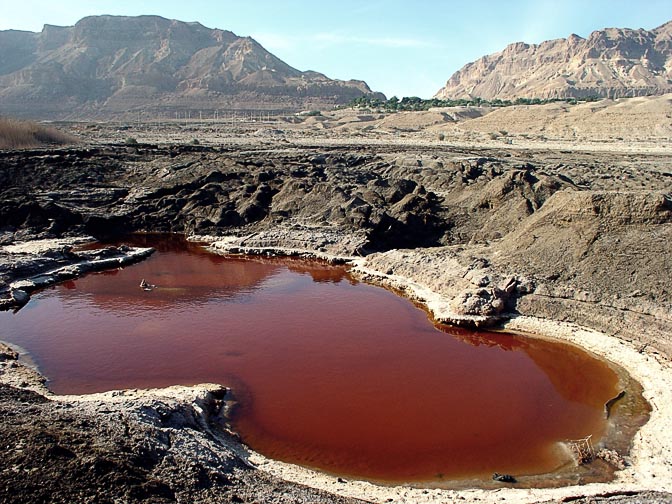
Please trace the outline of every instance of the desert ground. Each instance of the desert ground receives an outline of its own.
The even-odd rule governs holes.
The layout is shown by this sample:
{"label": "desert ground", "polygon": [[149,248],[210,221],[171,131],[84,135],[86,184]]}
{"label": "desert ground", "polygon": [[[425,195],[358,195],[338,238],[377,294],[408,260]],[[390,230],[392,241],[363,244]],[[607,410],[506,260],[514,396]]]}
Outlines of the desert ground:
{"label": "desert ground", "polygon": [[101,252],[73,252],[71,246],[81,240],[119,236],[136,231],[180,233],[208,243],[213,252],[287,255],[350,263],[357,278],[390,287],[426,307],[434,320],[471,327],[488,327],[571,342],[622,367],[640,385],[651,408],[650,418],[619,455],[625,464],[610,482],[543,488],[522,487],[433,489],[381,486],[338,478],[267,459],[243,446],[226,424],[227,384],[118,391],[82,396],[53,396],[19,349],[3,348],[0,354],[1,436],[0,493],[7,502],[41,501],[270,502],[670,502],[672,492],[672,303],[670,242],[672,238],[672,96],[491,109],[458,108],[388,114],[379,111],[346,109],[288,116],[231,114],[218,120],[73,123],[55,124],[81,139],[78,145],[1,151],[0,162],[0,307],[13,310],[28,302],[31,291],[150,252],[123,248]]}

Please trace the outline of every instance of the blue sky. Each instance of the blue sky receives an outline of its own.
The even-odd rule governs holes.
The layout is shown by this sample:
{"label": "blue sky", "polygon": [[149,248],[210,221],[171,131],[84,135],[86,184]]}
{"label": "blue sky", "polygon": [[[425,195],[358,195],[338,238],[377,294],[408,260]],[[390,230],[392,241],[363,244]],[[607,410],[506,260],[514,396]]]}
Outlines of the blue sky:
{"label": "blue sky", "polygon": [[4,0],[0,20],[0,29],[41,30],[44,24],[71,25],[84,16],[103,14],[128,15],[152,14],[185,21],[197,21],[208,27],[227,29],[241,36],[252,36],[271,52],[299,70],[316,70],[332,78],[365,80],[371,88],[387,95],[431,97],[457,69],[480,56],[501,50],[509,43],[520,41],[534,43],[575,33],[584,37],[594,30],[610,27],[619,27],[652,29],[672,19],[672,1],[668,0],[514,0],[508,1],[450,0],[209,0],[104,0],[14,1]]}

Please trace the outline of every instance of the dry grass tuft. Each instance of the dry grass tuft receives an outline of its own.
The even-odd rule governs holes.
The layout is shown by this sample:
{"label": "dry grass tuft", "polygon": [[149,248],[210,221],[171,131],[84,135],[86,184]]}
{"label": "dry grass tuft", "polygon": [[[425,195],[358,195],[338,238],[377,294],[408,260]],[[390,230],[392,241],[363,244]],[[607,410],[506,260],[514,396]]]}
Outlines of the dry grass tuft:
{"label": "dry grass tuft", "polygon": [[0,149],[12,149],[36,147],[47,145],[59,145],[77,143],[78,141],[75,137],[51,127],[42,125],[29,121],[6,118],[0,118]]}

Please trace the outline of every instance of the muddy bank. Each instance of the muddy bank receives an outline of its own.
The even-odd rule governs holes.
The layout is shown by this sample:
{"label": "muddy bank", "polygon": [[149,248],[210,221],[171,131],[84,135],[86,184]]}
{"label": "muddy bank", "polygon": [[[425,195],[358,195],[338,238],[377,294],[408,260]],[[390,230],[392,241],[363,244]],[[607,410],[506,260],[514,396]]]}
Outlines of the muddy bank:
{"label": "muddy bank", "polygon": [[144,391],[132,390],[84,396],[50,396],[47,391],[37,392],[25,385],[32,381],[35,389],[40,378],[24,376],[24,383],[11,386],[4,383],[9,375],[15,374],[20,367],[11,351],[0,344],[0,438],[3,454],[0,470],[0,501],[5,502],[170,502],[358,502],[318,490],[288,483],[254,469],[248,461],[248,455],[222,424],[221,410],[226,407],[227,390],[218,384]]}
{"label": "muddy bank", "polygon": [[[372,268],[385,273],[391,269],[384,258],[370,254],[410,248],[394,275],[408,277],[454,301],[450,320],[488,324],[507,312],[572,321],[667,351],[672,295],[668,280],[672,266],[666,247],[672,235],[672,200],[668,192],[672,163],[667,157],[654,155],[438,148],[390,145],[368,148],[348,146],[317,150],[277,144],[261,148],[138,145],[1,153],[0,158],[0,243],[7,244],[26,239],[89,235],[104,238],[132,231],[175,232],[233,239],[230,246],[303,249],[338,256],[370,256]],[[417,271],[405,271],[411,262]]]}
{"label": "muddy bank", "polygon": [[73,251],[73,246],[91,240],[91,238],[81,238],[33,240],[0,247],[0,310],[18,309],[30,301],[30,293],[59,283],[74,279],[90,272],[119,268],[141,261],[153,253],[151,248],[135,248],[126,246],[99,248],[92,250]]}
{"label": "muddy bank", "polygon": [[[0,157],[0,240],[5,250],[26,240],[71,238],[86,235],[107,238],[131,231],[151,230],[207,235],[219,250],[295,252],[326,258],[355,259],[359,276],[394,287],[427,305],[438,319],[468,325],[508,324],[512,329],[552,333],[558,321],[594,329],[600,334],[572,328],[561,335],[618,362],[626,353],[634,364],[625,367],[643,384],[654,409],[647,437],[664,426],[672,404],[664,393],[672,352],[672,295],[669,284],[672,268],[666,246],[672,237],[672,207],[668,186],[672,163],[660,156],[470,149],[420,149],[335,147],[319,150],[276,146],[254,149],[139,145],[3,153]],[[0,468],[5,489],[21,484],[16,474],[35,474],[35,479],[23,477],[22,500],[56,486],[53,479],[66,478],[55,494],[61,502],[149,498],[157,502],[180,500],[216,502],[337,499],[269,476],[303,482],[350,498],[361,497],[374,501],[509,500],[516,503],[549,500],[528,490],[449,492],[383,488],[316,475],[304,479],[305,471],[252,457],[264,470],[250,469],[246,457],[223,448],[228,441],[215,413],[201,413],[223,402],[222,392],[202,388],[100,395],[53,400],[7,350],[2,360],[3,400],[5,431],[11,440],[32,439],[29,450],[7,441],[12,459]],[[669,459],[669,440],[663,440],[658,453],[648,452],[636,442],[639,457],[614,485],[572,487],[550,494],[557,500],[596,494],[615,501],[663,502],[667,496],[650,491],[672,489],[668,466],[647,466],[646,453],[658,461]],[[9,300],[11,283],[71,264],[71,252],[50,250],[33,257],[34,270],[17,268],[7,255],[0,254],[0,279]],[[92,494],[77,484],[81,475],[87,475]],[[90,429],[70,429],[81,419]],[[128,432],[115,414],[128,417]],[[47,465],[61,456],[68,464]],[[606,346],[591,345],[602,337]],[[180,483],[181,470],[190,476]]]}
{"label": "muddy bank", "polygon": [[[3,348],[0,366],[0,382],[10,383],[11,387],[0,387],[1,403],[7,414],[2,416],[12,468],[28,473],[30,477],[10,475],[9,483],[21,493],[16,502],[22,502],[27,495],[38,499],[49,493],[54,502],[99,500],[113,497],[133,501],[148,499],[155,502],[189,501],[200,502],[294,502],[298,499],[311,502],[345,502],[358,498],[373,502],[442,502],[446,500],[536,502],[554,495],[560,500],[578,494],[607,494],[622,503],[623,496],[636,496],[638,502],[665,502],[669,495],[649,492],[649,488],[666,488],[668,476],[660,464],[672,444],[669,439],[661,439],[670,416],[660,414],[671,402],[672,379],[670,369],[640,362],[634,367],[632,357],[625,354],[623,348],[604,353],[602,344],[591,345],[585,335],[573,328],[567,328],[565,335],[551,322],[534,327],[534,322],[523,323],[520,317],[509,326],[514,330],[526,330],[580,342],[591,350],[620,362],[626,360],[633,375],[645,383],[648,394],[657,409],[634,454],[626,454],[627,466],[614,483],[542,490],[522,489],[474,490],[427,490],[398,487],[380,487],[363,482],[347,481],[265,459],[241,446],[226,425],[227,402],[233,398],[221,384],[142,391],[133,390],[81,396],[53,396],[44,390],[42,377],[17,363],[17,353]],[[643,368],[656,377],[638,376]],[[86,485],[79,484],[81,475],[86,477]],[[650,357],[634,352],[643,361]],[[328,495],[324,491],[336,493],[340,498]],[[617,343],[616,339],[603,336],[607,340]]]}

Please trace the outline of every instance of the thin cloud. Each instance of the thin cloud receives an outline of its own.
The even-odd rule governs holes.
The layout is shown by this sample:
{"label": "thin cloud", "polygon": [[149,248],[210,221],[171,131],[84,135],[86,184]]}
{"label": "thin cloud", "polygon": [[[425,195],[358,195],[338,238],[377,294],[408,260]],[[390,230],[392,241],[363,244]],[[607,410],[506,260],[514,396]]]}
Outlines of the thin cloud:
{"label": "thin cloud", "polygon": [[273,33],[257,33],[252,36],[265,46],[277,49],[290,49],[307,44],[318,44],[323,47],[330,46],[362,45],[389,48],[441,48],[440,44],[427,40],[412,38],[384,37],[363,37],[354,35],[342,34],[331,32],[323,32],[314,34],[298,35],[289,35]]}
{"label": "thin cloud", "polygon": [[252,35],[252,37],[266,48],[273,48],[273,50],[282,50],[293,49],[301,43],[297,37],[271,33],[257,33]]}
{"label": "thin cloud", "polygon": [[425,40],[412,38],[380,37],[364,37],[326,32],[315,34],[311,37],[314,41],[321,42],[329,42],[335,45],[346,45],[351,44],[366,45],[370,45],[382,47],[397,48],[422,48],[439,47],[439,45],[433,42]]}

